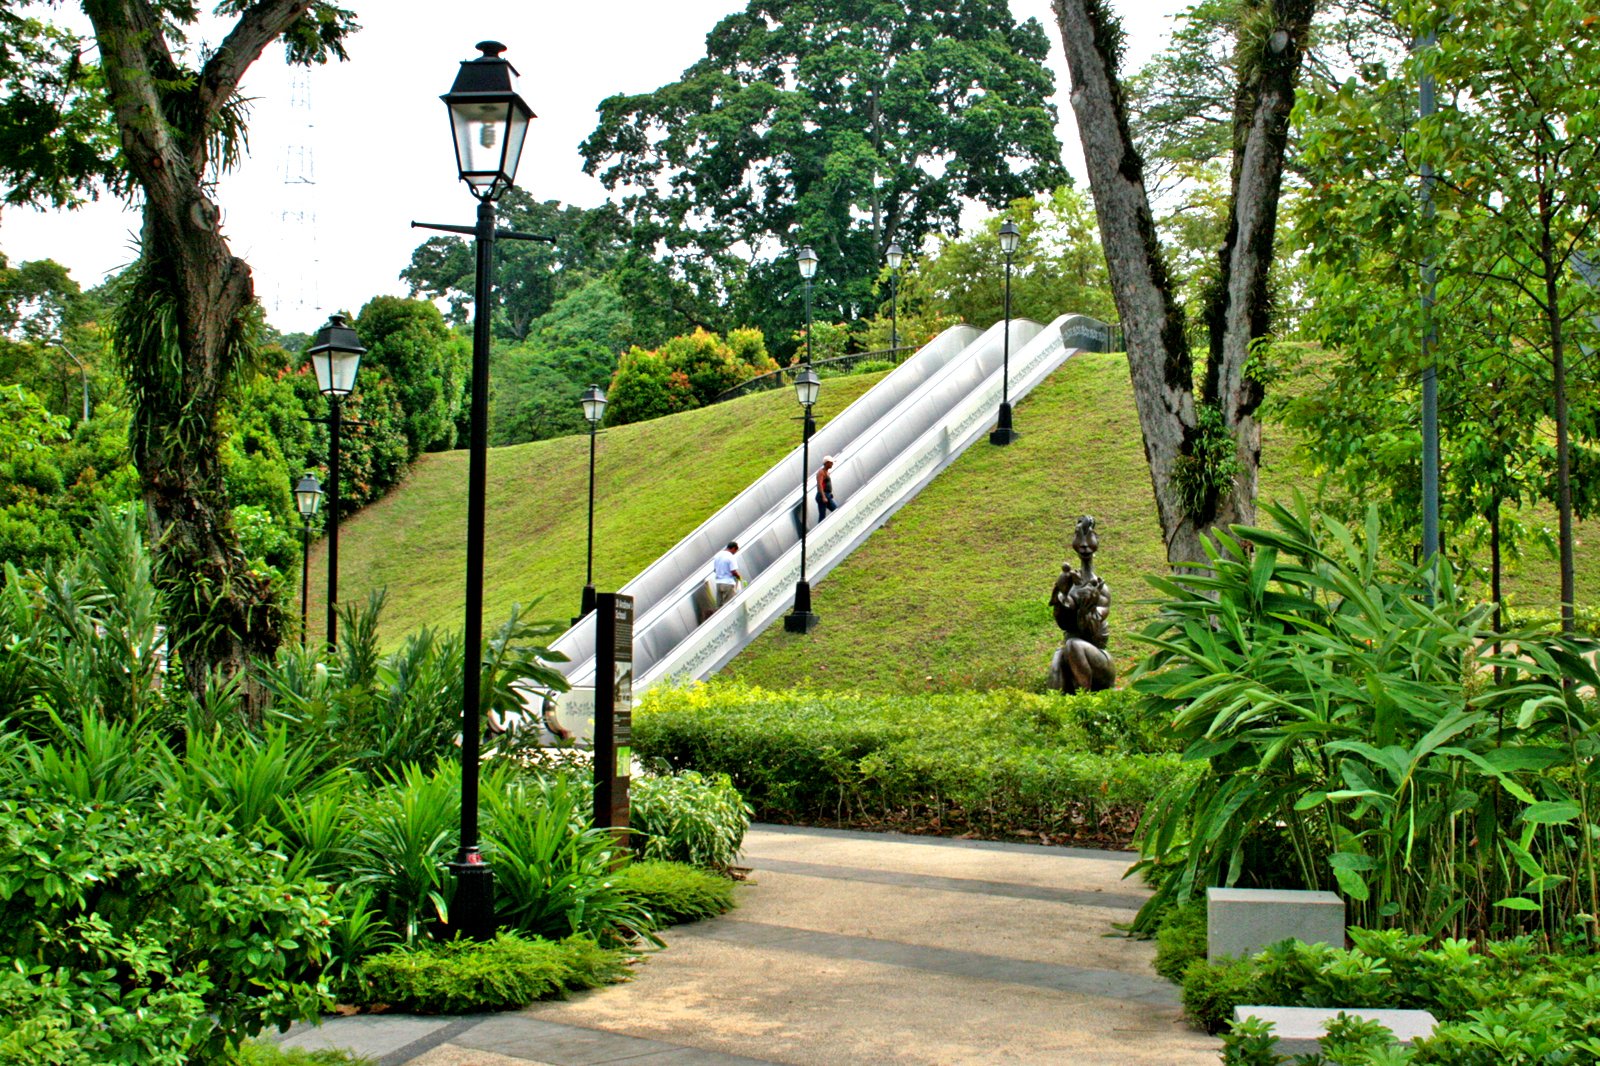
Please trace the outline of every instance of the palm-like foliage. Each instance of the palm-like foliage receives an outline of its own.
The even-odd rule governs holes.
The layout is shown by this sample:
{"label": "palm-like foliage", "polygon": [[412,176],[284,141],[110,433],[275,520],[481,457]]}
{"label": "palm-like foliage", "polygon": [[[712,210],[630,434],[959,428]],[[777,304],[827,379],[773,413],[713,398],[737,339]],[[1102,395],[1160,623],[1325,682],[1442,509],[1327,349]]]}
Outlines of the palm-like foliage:
{"label": "palm-like foliage", "polygon": [[623,852],[620,840],[608,831],[589,826],[586,788],[563,775],[534,779],[502,772],[489,781],[483,793],[488,822],[485,832],[486,857],[493,865],[497,884],[499,917],[504,926],[556,940],[577,933],[591,934],[606,943],[651,930],[652,920],[611,875]]}
{"label": "palm-like foliage", "polygon": [[1343,891],[1355,924],[1401,926],[1433,935],[1480,934],[1503,922],[1549,931],[1599,905],[1592,852],[1596,731],[1594,708],[1569,683],[1595,684],[1587,646],[1534,632],[1496,635],[1486,627],[1487,608],[1474,604],[1443,570],[1382,564],[1375,512],[1360,535],[1330,518],[1314,519],[1303,499],[1293,507],[1265,506],[1277,528],[1235,527],[1208,546],[1211,573],[1154,582],[1166,597],[1158,619],[1141,638],[1154,649],[1136,673],[1135,686],[1188,744],[1186,759],[1205,762],[1210,770],[1154,804],[1144,830],[1145,862],[1173,868],[1157,898],[1185,898],[1209,885],[1238,881],[1252,840],[1281,833],[1294,859],[1291,881]]}

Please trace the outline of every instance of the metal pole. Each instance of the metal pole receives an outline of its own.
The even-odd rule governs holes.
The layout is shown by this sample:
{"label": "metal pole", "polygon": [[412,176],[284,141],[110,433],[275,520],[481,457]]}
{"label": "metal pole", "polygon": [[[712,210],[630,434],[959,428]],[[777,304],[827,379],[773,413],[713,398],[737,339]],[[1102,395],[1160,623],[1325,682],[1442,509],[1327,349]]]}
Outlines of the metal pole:
{"label": "metal pole", "polygon": [[[1011,314],[1010,305],[1011,273],[1012,259],[1008,252],[1006,259],[1004,294],[1004,320],[1003,359],[1002,406],[1004,415],[1009,415],[1009,326]],[[1010,423],[1009,416],[1004,418],[1005,423],[1008,427]]]}
{"label": "metal pole", "polygon": [[477,939],[488,939],[495,928],[492,873],[478,846],[478,834],[483,588],[485,525],[488,372],[495,231],[494,205],[485,199],[479,203],[475,232],[476,271],[469,441],[468,518],[462,731],[462,767],[460,845],[452,869],[458,880],[450,914],[451,931]]}
{"label": "metal pole", "polygon": [[[1430,253],[1422,263],[1423,291],[1421,301],[1423,341],[1422,346],[1422,434],[1423,556],[1425,562],[1433,560],[1440,550],[1439,527],[1439,474],[1440,452],[1437,381],[1437,336],[1434,318],[1436,295],[1436,267]],[[1425,157],[1421,162],[1420,211],[1425,224],[1431,225],[1436,213],[1432,195],[1435,172]],[[1419,84],[1419,114],[1424,119],[1435,113],[1435,89],[1433,76],[1424,69]],[[1420,46],[1430,50],[1437,42],[1431,30],[1421,39]]]}
{"label": "metal pole", "polygon": [[[802,465],[800,483],[800,516],[801,562],[800,578],[796,586],[793,610],[785,618],[785,631],[807,633],[816,623],[816,618],[811,609],[811,592],[807,578],[807,534],[809,523],[808,510],[809,474],[809,441],[814,429],[812,404],[805,404],[802,428]],[[811,282],[808,277],[805,282],[806,324],[806,369],[811,367],[811,343],[812,321]]]}
{"label": "metal pole", "polygon": [[593,612],[596,606],[595,591],[592,575],[594,533],[595,466],[597,422],[591,420],[591,444],[589,462],[588,537],[586,583],[582,595],[580,610],[580,619]]}
{"label": "metal pole", "polygon": [[310,526],[309,517],[303,517],[302,591],[301,602],[301,621],[300,644],[303,651],[307,644],[308,618],[309,564]]}
{"label": "metal pole", "polygon": [[329,510],[328,526],[329,536],[327,610],[327,644],[331,650],[337,651],[338,556],[339,544],[340,472],[342,398],[334,394],[330,399],[330,413],[329,417],[330,437],[328,506]]}
{"label": "metal pole", "polygon": [[1009,400],[1009,352],[1012,256],[1008,252],[1005,257],[1006,263],[1004,293],[1004,323],[1002,389],[1002,401],[999,408],[996,428],[990,433],[990,444],[1009,445],[1019,436],[1013,429],[1012,410]]}
{"label": "metal pole", "polygon": [[891,357],[897,359],[898,346],[897,329],[897,296],[898,270],[893,270],[891,275],[891,348],[895,355]]}

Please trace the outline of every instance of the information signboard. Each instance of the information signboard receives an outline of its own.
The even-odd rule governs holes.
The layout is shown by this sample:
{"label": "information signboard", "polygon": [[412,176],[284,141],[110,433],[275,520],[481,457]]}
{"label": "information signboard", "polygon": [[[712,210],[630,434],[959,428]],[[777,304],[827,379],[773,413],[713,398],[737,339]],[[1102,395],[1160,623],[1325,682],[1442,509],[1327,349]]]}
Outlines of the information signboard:
{"label": "information signboard", "polygon": [[596,604],[596,683],[594,691],[594,826],[625,831],[629,824],[629,781],[631,762],[631,729],[634,601],[631,596],[612,593],[599,593]]}

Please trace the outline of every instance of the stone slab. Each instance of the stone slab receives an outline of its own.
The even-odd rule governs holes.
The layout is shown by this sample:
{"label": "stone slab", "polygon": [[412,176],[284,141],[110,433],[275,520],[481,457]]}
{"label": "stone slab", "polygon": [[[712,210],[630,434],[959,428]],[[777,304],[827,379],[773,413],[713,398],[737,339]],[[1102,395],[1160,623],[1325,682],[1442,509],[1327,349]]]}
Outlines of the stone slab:
{"label": "stone slab", "polygon": [[1394,1033],[1398,1043],[1408,1043],[1430,1036],[1438,1022],[1429,1011],[1367,1008],[1332,1008],[1241,1005],[1235,1007],[1234,1016],[1236,1022],[1251,1016],[1273,1024],[1274,1032],[1279,1038],[1278,1053],[1282,1055],[1301,1055],[1320,1051],[1319,1039],[1325,1033],[1327,1025],[1341,1013],[1382,1024]]}
{"label": "stone slab", "polygon": [[1309,944],[1322,943],[1342,949],[1345,943],[1345,903],[1336,893],[1322,891],[1222,888],[1207,888],[1207,957],[1211,960],[1252,955],[1283,939],[1294,939]]}
{"label": "stone slab", "polygon": [[435,1034],[456,1020],[448,1017],[422,1017],[406,1015],[358,1015],[326,1018],[320,1025],[296,1024],[277,1042],[284,1047],[310,1051],[335,1049],[349,1051],[366,1058],[381,1059],[405,1047]]}

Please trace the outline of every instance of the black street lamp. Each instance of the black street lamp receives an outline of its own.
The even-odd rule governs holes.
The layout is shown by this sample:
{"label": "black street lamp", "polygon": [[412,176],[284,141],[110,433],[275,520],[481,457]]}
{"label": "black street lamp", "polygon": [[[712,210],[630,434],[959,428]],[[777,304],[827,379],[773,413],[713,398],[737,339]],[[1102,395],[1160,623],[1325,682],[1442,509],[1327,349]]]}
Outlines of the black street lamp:
{"label": "black street lamp", "polygon": [[808,633],[820,620],[812,610],[811,591],[807,576],[807,537],[809,506],[809,440],[813,430],[812,409],[820,392],[820,380],[808,362],[795,378],[796,399],[804,409],[800,506],[801,524],[801,570],[795,593],[793,609],[784,619],[785,631],[795,633]]}
{"label": "black street lamp", "polygon": [[338,558],[338,541],[340,498],[340,467],[342,402],[353,390],[361,358],[366,351],[354,330],[347,325],[342,315],[334,314],[316,335],[307,353],[317,376],[319,389],[329,400],[329,445],[328,528],[329,538],[327,609],[327,642],[330,648],[337,648]]}
{"label": "black street lamp", "polygon": [[898,275],[903,257],[903,251],[898,242],[891,242],[886,251],[886,260],[891,273],[891,350],[898,352],[897,319],[897,299]]}
{"label": "black street lamp", "polygon": [[594,500],[596,435],[608,400],[604,392],[597,384],[590,384],[581,396],[581,404],[584,417],[590,428],[589,492],[588,501],[588,541],[586,575],[586,582],[582,595],[579,619],[587,616],[594,611],[596,602],[592,573],[594,536]]}
{"label": "black street lamp", "polygon": [[323,493],[320,483],[312,472],[306,472],[293,489],[297,511],[302,519],[303,533],[301,616],[301,649],[306,648],[308,625],[309,554],[311,522],[319,510]]}
{"label": "black street lamp", "polygon": [[482,856],[478,841],[479,760],[482,730],[481,682],[487,431],[487,404],[494,246],[497,239],[549,239],[496,229],[494,202],[512,186],[532,111],[515,91],[512,78],[517,72],[501,55],[506,46],[492,40],[478,43],[481,56],[462,62],[450,92],[441,97],[449,111],[459,176],[480,202],[474,227],[416,223],[412,226],[473,235],[475,246],[474,322],[469,433],[468,512],[463,681],[461,821],[459,848],[451,868],[457,882],[450,910],[451,932],[481,940],[492,937],[495,927],[492,872]]}
{"label": "black street lamp", "polygon": [[[796,254],[797,264],[804,282],[804,299],[806,319],[805,337],[806,341],[805,366],[809,370],[812,360],[812,280],[815,275],[819,260],[811,246],[803,246]],[[814,432],[815,426],[811,416],[811,409],[807,405],[806,410],[803,433],[806,440]]]}
{"label": "black street lamp", "polygon": [[1020,231],[1014,222],[1008,219],[1000,226],[999,235],[1000,246],[1005,258],[1004,327],[1002,401],[1000,405],[997,427],[990,433],[990,443],[996,445],[1008,445],[1020,436],[1012,427],[1012,410],[1009,401],[1009,348],[1012,258],[1019,244]]}

